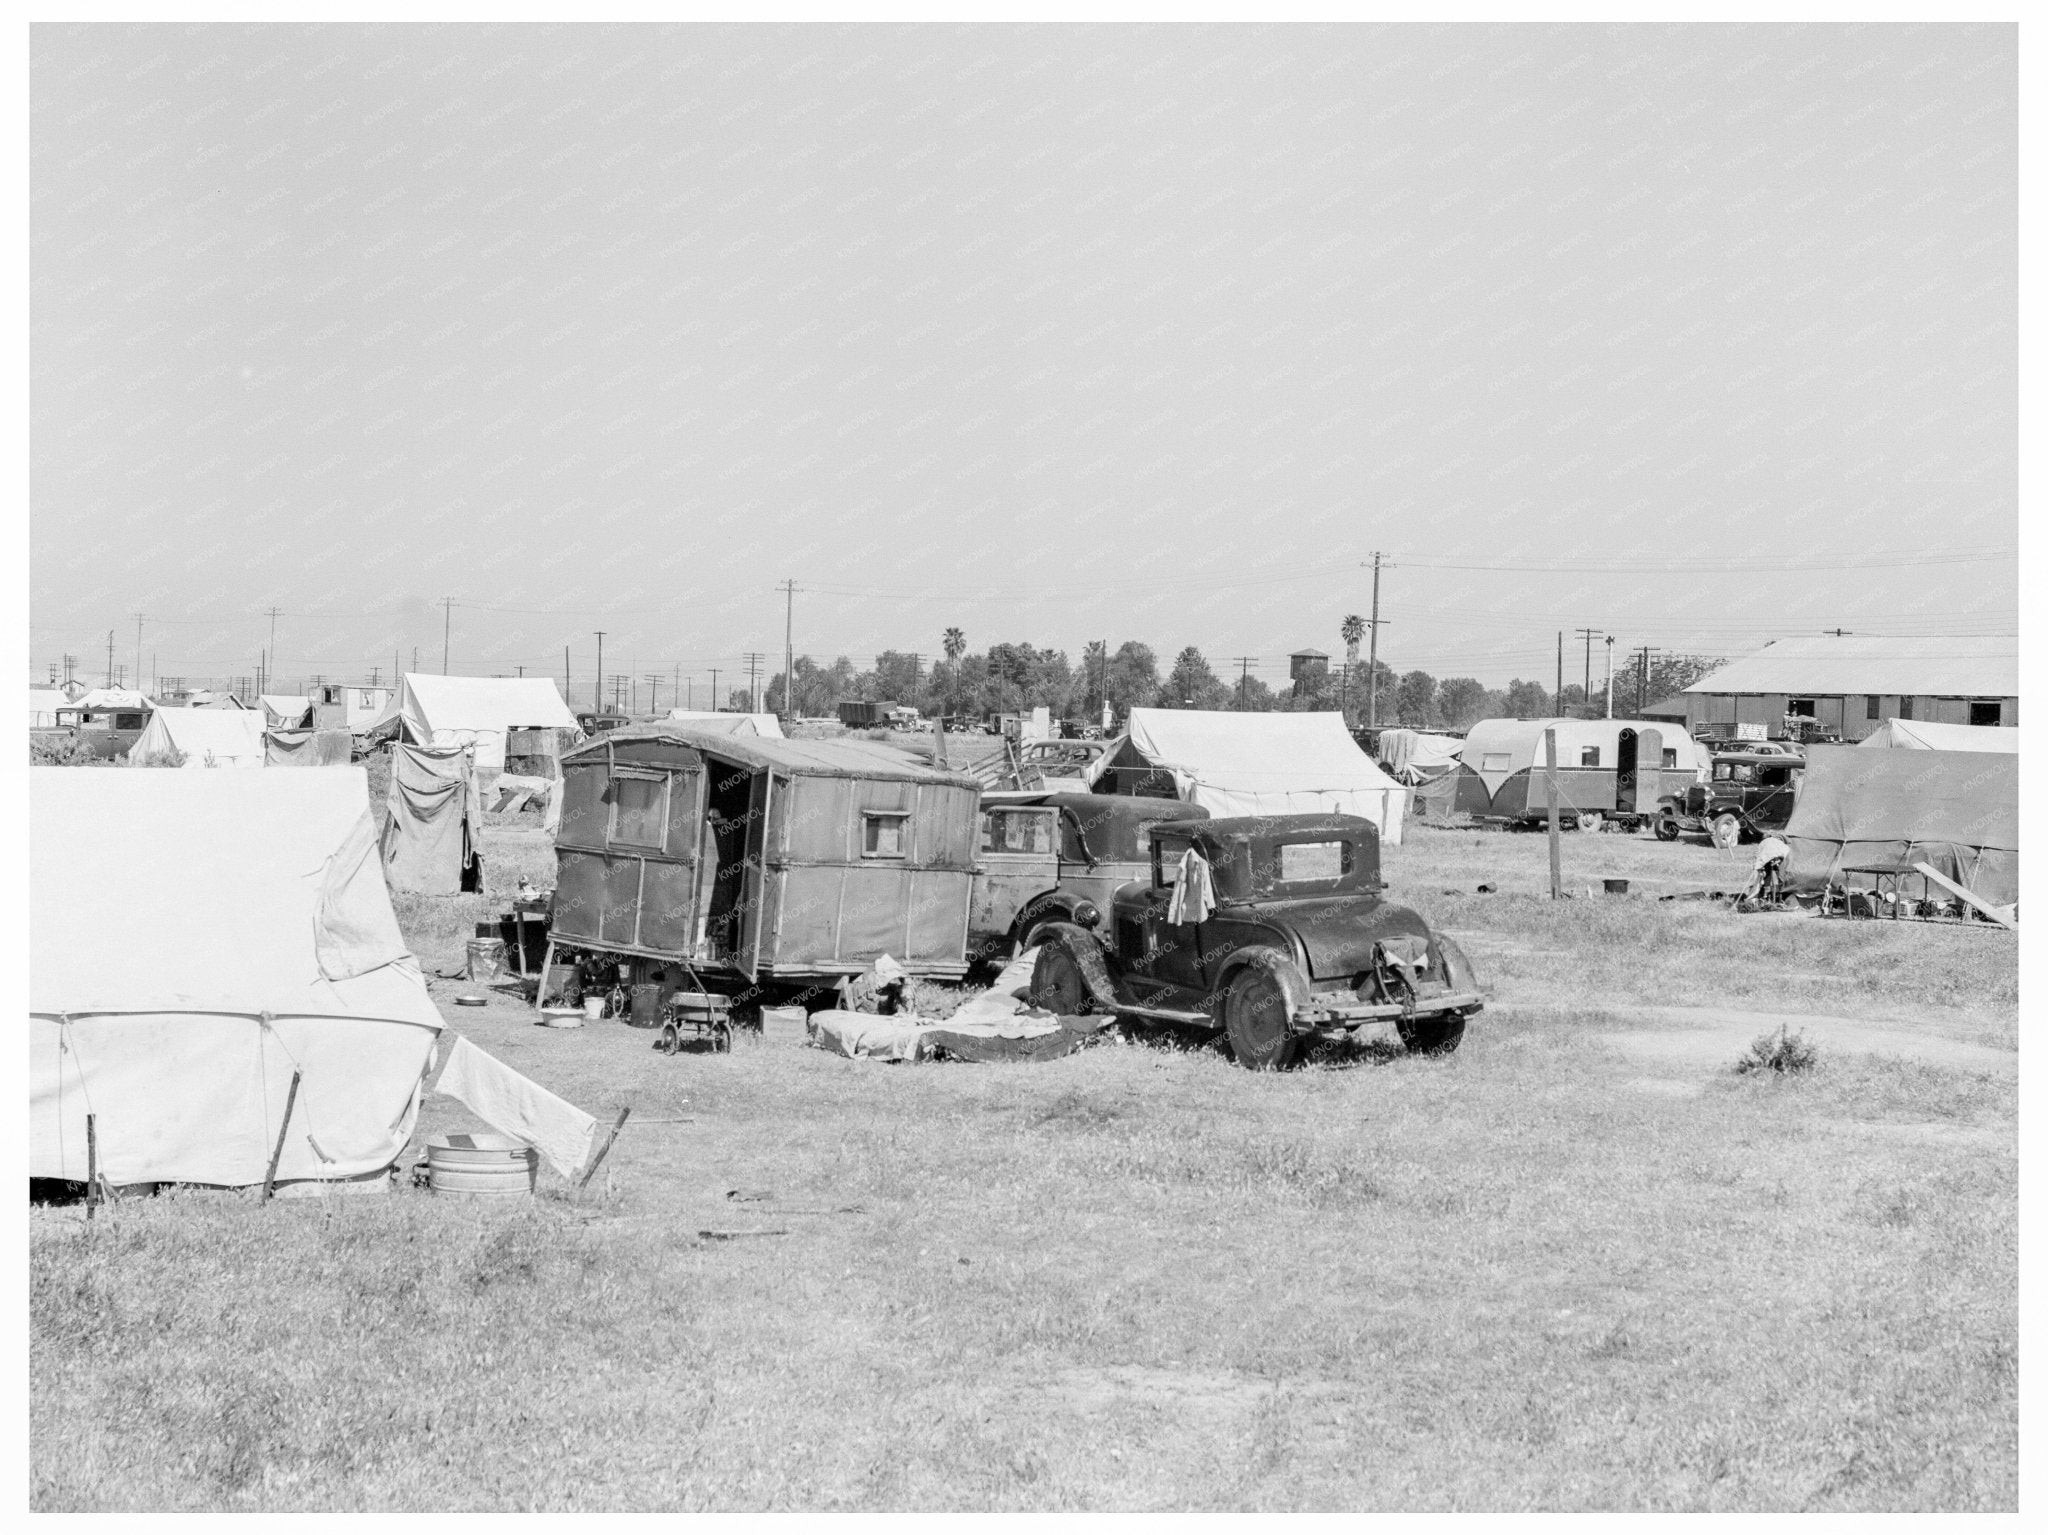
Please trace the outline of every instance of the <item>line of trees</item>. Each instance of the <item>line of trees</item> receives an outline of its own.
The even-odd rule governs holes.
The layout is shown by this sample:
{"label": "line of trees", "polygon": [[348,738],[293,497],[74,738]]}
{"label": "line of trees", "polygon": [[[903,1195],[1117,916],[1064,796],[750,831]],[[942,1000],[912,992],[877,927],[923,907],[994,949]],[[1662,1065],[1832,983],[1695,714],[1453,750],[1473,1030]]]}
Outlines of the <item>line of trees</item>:
{"label": "line of trees", "polygon": [[[1539,681],[1515,679],[1504,689],[1491,689],[1472,677],[1436,678],[1421,669],[1399,674],[1384,661],[1361,664],[1355,654],[1365,626],[1346,621],[1347,660],[1333,671],[1326,662],[1311,662],[1296,682],[1275,687],[1255,677],[1220,675],[1196,646],[1184,648],[1163,668],[1151,646],[1128,640],[1113,651],[1091,641],[1075,664],[1064,651],[1008,641],[971,653],[959,627],[945,630],[941,658],[927,668],[912,654],[886,650],[863,672],[844,655],[825,666],[804,655],[794,662],[793,711],[785,707],[786,678],[778,672],[767,687],[764,704],[771,712],[830,716],[839,700],[889,700],[926,713],[978,720],[990,713],[1047,707],[1054,719],[1095,720],[1105,699],[1118,719],[1134,707],[1190,708],[1223,711],[1341,711],[1351,725],[1366,723],[1375,679],[1379,724],[1462,731],[1484,717],[1541,717],[1589,708],[1583,687],[1568,683],[1556,699]],[[1642,683],[1644,703],[1658,702],[1723,663],[1719,657],[1657,656]],[[1637,708],[1639,656],[1615,673],[1615,713],[1628,716]],[[1595,685],[1590,709],[1604,711],[1604,688]],[[728,706],[748,708],[748,693],[738,688]]]}

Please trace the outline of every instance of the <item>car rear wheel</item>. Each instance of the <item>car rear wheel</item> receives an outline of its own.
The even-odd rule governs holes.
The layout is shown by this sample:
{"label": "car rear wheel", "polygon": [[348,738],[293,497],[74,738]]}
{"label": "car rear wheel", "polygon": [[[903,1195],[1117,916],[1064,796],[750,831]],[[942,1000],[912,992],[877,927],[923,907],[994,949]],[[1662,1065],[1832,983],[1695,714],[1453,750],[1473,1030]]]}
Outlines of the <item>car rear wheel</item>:
{"label": "car rear wheel", "polygon": [[1033,972],[1027,999],[1034,1005],[1064,1016],[1080,1015],[1088,1011],[1088,990],[1078,962],[1063,942],[1055,940],[1041,944]]}
{"label": "car rear wheel", "polygon": [[1659,817],[1654,824],[1654,831],[1657,840],[1667,842],[1676,841],[1680,834],[1680,828],[1676,819],[1669,817]]}
{"label": "car rear wheel", "polygon": [[1232,980],[1223,1000],[1226,1035],[1237,1063],[1251,1070],[1281,1070],[1294,1063],[1300,1043],[1288,1033],[1289,1003],[1280,981],[1267,970],[1255,967],[1242,971]]}
{"label": "car rear wheel", "polygon": [[1741,839],[1742,827],[1739,817],[1728,811],[1715,816],[1711,824],[1711,835],[1715,846],[1724,849],[1731,849],[1737,846]]}
{"label": "car rear wheel", "polygon": [[1397,1030],[1408,1053],[1435,1056],[1449,1054],[1457,1050],[1465,1029],[1465,1016],[1458,1013],[1421,1016],[1397,1021]]}

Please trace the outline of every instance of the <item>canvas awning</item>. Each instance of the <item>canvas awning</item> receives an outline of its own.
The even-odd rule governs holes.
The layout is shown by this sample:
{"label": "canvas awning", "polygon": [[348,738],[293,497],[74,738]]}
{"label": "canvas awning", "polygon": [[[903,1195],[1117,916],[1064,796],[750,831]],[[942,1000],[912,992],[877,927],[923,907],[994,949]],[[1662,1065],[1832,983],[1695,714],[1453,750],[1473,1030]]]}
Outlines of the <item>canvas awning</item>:
{"label": "canvas awning", "polygon": [[1379,740],[1379,756],[1382,764],[1397,781],[1413,785],[1453,771],[1458,767],[1462,740],[1456,737],[1426,733],[1408,729],[1382,731]]}

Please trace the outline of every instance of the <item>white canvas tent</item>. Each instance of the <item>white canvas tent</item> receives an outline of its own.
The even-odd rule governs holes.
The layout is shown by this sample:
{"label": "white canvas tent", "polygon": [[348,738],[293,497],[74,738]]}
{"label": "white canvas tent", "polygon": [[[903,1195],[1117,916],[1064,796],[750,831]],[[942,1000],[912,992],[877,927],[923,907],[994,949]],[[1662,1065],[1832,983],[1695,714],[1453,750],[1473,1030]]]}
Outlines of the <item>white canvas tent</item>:
{"label": "white canvas tent", "polygon": [[752,735],[780,739],[785,737],[778,719],[773,713],[752,713],[697,711],[686,709],[670,709],[665,716],[669,720],[687,723],[694,728],[722,731],[729,734]]}
{"label": "white canvas tent", "polygon": [[1860,747],[1889,748],[2018,754],[2020,729],[2016,726],[1971,726],[1889,718],[1874,732],[1856,744]]}
{"label": "white canvas tent", "polygon": [[56,711],[61,708],[68,707],[69,701],[63,691],[56,689],[45,689],[31,687],[29,691],[29,729],[55,728],[57,724]]}
{"label": "white canvas tent", "polygon": [[1097,764],[1090,783],[1099,789],[1117,781],[1112,775],[1139,766],[1171,774],[1177,798],[1206,807],[1216,817],[1308,812],[1347,813],[1374,821],[1385,844],[1399,844],[1407,793],[1356,745],[1336,712],[1250,713],[1133,708],[1124,739]]}
{"label": "white canvas tent", "polygon": [[93,1113],[102,1175],[112,1183],[175,1181],[237,1186],[260,1182],[276,1143],[294,1069],[303,1073],[277,1173],[281,1180],[361,1178],[387,1169],[408,1142],[440,1017],[400,934],[380,872],[364,771],[350,766],[257,776],[30,769],[30,1177],[84,1180],[87,1166],[85,1115]]}
{"label": "white canvas tent", "polygon": [[567,731],[569,741],[580,740],[583,733],[550,678],[487,678],[405,673],[398,690],[382,714],[367,728],[372,735],[397,730],[415,746],[473,746],[476,773],[492,780],[504,767],[507,731],[517,728],[555,728]]}
{"label": "white canvas tent", "polygon": [[264,694],[259,696],[261,710],[272,728],[295,729],[305,725],[313,707],[311,699],[304,695],[286,695]]}
{"label": "white canvas tent", "polygon": [[258,711],[187,708],[160,708],[153,711],[146,726],[129,751],[129,761],[140,764],[175,752],[183,755],[185,768],[262,768],[266,760],[264,714]]}

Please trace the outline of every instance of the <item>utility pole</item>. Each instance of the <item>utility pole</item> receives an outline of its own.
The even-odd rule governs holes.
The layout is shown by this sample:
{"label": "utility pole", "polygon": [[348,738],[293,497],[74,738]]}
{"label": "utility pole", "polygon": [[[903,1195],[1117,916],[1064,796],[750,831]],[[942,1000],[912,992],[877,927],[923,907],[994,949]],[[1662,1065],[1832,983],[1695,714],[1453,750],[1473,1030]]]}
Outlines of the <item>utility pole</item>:
{"label": "utility pole", "polygon": [[722,707],[720,701],[718,689],[718,676],[719,668],[711,668],[712,688],[711,705],[713,712],[720,712]]}
{"label": "utility pole", "polygon": [[1557,652],[1556,691],[1553,696],[1552,714],[1562,714],[1563,660],[1564,631],[1557,631]]}
{"label": "utility pole", "polygon": [[791,720],[795,718],[793,698],[794,679],[793,674],[793,598],[797,588],[795,581],[791,579],[781,584],[786,596],[785,675],[785,713]]}
{"label": "utility pole", "polygon": [[109,630],[107,646],[107,661],[106,686],[112,688],[114,684],[114,630]]}
{"label": "utility pole", "polygon": [[1585,667],[1582,688],[1582,706],[1590,707],[1590,646],[1593,638],[1600,636],[1602,631],[1590,628],[1581,628],[1573,632],[1585,640]]}
{"label": "utility pole", "polygon": [[597,667],[593,706],[601,709],[603,705],[602,689],[603,685],[602,654],[602,642],[606,631],[595,631],[597,639]]}
{"label": "utility pole", "polygon": [[572,706],[573,694],[571,690],[571,678],[570,647],[565,644],[564,651],[564,675],[562,695],[565,703]]}
{"label": "utility pole", "polygon": [[1561,899],[1561,851],[1559,837],[1559,814],[1557,776],[1557,745],[1555,728],[1551,727],[1544,730],[1546,792],[1548,801],[1547,826],[1551,896],[1552,901]]}
{"label": "utility pole", "polygon": [[443,676],[447,675],[449,670],[449,641],[452,624],[452,598],[444,598],[444,655]]}
{"label": "utility pole", "polygon": [[143,675],[142,666],[142,653],[144,613],[138,612],[133,615],[137,625],[136,660],[136,671],[138,690]]}
{"label": "utility pole", "polygon": [[1372,559],[1373,577],[1371,617],[1368,622],[1369,634],[1369,691],[1368,728],[1377,727],[1377,633],[1382,621],[1379,615],[1380,572],[1383,560],[1382,552],[1374,550]]}
{"label": "utility pole", "polygon": [[748,665],[749,683],[750,712],[761,713],[761,686],[758,673],[765,660],[765,653],[748,652],[744,655]]}
{"label": "utility pole", "polygon": [[1605,639],[1607,665],[1606,670],[1606,719],[1613,719],[1613,668],[1612,664],[1614,640],[1614,636],[1608,635]]}
{"label": "utility pole", "polygon": [[1234,658],[1239,661],[1241,669],[1240,694],[1240,711],[1248,710],[1248,670],[1249,664],[1260,659],[1256,657],[1241,656]]}
{"label": "utility pole", "polygon": [[265,654],[264,663],[260,670],[258,681],[258,693],[274,690],[273,676],[275,667],[275,638],[276,622],[281,609],[274,605],[267,610],[270,623],[269,647]]}
{"label": "utility pole", "polygon": [[658,692],[659,674],[646,674],[645,680],[649,683],[650,691],[649,714],[658,714]]}
{"label": "utility pole", "polygon": [[1640,654],[1637,694],[1637,716],[1640,717],[1646,705],[1647,685],[1652,653],[1663,653],[1663,647],[1639,646]]}

